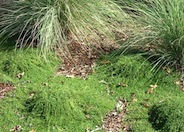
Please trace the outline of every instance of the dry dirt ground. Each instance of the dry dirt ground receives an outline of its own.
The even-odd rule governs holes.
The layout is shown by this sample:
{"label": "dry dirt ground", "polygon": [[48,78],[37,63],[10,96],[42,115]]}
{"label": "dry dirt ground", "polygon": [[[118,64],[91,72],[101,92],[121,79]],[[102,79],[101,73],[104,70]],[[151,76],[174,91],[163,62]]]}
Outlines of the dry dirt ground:
{"label": "dry dirt ground", "polygon": [[[66,53],[69,54],[64,56],[62,53],[58,52],[58,56],[61,57],[63,62],[59,69],[57,73],[57,75],[64,75],[67,77],[72,77],[77,76],[83,79],[86,79],[87,76],[93,72],[93,69],[95,65],[96,60],[98,60],[102,54],[107,54],[111,51],[115,50],[117,48],[113,45],[96,47],[84,47],[80,45],[80,43],[74,41],[70,43],[68,47],[70,52],[71,53]],[[68,57],[65,57],[66,56]]]}
{"label": "dry dirt ground", "polygon": [[14,88],[13,84],[3,83],[0,82],[0,99],[4,98],[6,94],[6,93],[11,92]]}

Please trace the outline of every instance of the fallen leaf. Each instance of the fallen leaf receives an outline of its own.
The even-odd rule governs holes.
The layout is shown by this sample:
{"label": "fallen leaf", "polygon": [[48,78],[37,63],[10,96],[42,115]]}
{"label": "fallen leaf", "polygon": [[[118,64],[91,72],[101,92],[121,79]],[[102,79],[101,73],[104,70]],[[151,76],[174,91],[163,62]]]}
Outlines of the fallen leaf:
{"label": "fallen leaf", "polygon": [[124,83],[118,83],[118,86],[127,87],[128,87],[128,85]]}
{"label": "fallen leaf", "polygon": [[149,108],[150,106],[150,105],[146,103],[142,103],[142,104],[145,108]]}
{"label": "fallen leaf", "polygon": [[167,74],[171,74],[171,69],[170,68],[166,68],[166,70]]}
{"label": "fallen leaf", "polygon": [[33,129],[28,132],[37,132]]}
{"label": "fallen leaf", "polygon": [[88,129],[87,127],[85,132],[91,132],[89,128]]}
{"label": "fallen leaf", "polygon": [[118,111],[122,111],[123,109],[123,102],[119,100],[116,104],[116,110]]}
{"label": "fallen leaf", "polygon": [[84,116],[87,118],[85,119],[90,119],[90,115],[88,114]]}
{"label": "fallen leaf", "polygon": [[16,125],[17,126],[13,126],[15,127],[9,131],[11,132],[18,132],[23,130],[23,129],[20,125]]}
{"label": "fallen leaf", "polygon": [[76,76],[72,75],[66,75],[67,78],[74,78]]}
{"label": "fallen leaf", "polygon": [[175,81],[176,86],[177,85],[180,85],[180,81]]}
{"label": "fallen leaf", "polygon": [[125,99],[119,98],[116,104],[116,109],[117,111],[121,111],[127,107],[127,101]]}
{"label": "fallen leaf", "polygon": [[147,94],[152,94],[154,90],[155,89],[159,86],[156,84],[154,85],[150,85],[150,87],[147,91]]}
{"label": "fallen leaf", "polygon": [[154,89],[158,87],[158,85],[156,84],[154,85],[149,85],[151,86],[149,87]]}
{"label": "fallen leaf", "polygon": [[137,98],[133,98],[132,100],[133,102],[137,102]]}
{"label": "fallen leaf", "polygon": [[163,67],[163,68],[166,72],[167,74],[171,74],[171,69],[167,67]]}
{"label": "fallen leaf", "polygon": [[148,88],[147,94],[152,94],[154,89],[155,88],[150,88],[149,90]]}
{"label": "fallen leaf", "polygon": [[29,98],[32,98],[35,94],[35,92],[30,92],[29,94]]}
{"label": "fallen leaf", "polygon": [[17,78],[21,79],[24,75],[26,73],[23,72],[21,73],[19,73],[15,76],[17,76]]}

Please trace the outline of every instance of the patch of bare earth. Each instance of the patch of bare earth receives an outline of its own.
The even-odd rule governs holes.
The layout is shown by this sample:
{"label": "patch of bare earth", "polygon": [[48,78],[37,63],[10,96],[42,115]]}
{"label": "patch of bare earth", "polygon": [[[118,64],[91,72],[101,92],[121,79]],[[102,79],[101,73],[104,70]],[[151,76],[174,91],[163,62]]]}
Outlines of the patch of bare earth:
{"label": "patch of bare earth", "polygon": [[4,98],[7,93],[12,91],[14,88],[15,87],[11,84],[4,83],[0,83],[0,99]]}
{"label": "patch of bare earth", "polygon": [[103,121],[103,123],[102,128],[107,132],[118,132],[123,131],[127,132],[130,131],[130,127],[126,124],[124,120],[126,115],[127,110],[126,109],[128,105],[127,101],[123,99],[120,98],[117,102],[115,110],[112,111],[107,114]]}
{"label": "patch of bare earth", "polygon": [[[63,62],[57,73],[57,75],[64,75],[67,77],[71,77],[78,76],[82,78],[82,79],[86,79],[87,76],[93,72],[93,68],[95,65],[96,59],[97,61],[100,57],[100,56],[108,53],[120,47],[119,46],[115,41],[114,38],[108,38],[108,37],[94,31],[96,34],[90,34],[85,37],[81,36],[80,38],[79,36],[79,40],[72,36],[76,36],[71,34],[73,33],[68,33],[68,37],[69,43],[68,41],[67,47],[69,52],[63,54],[63,51],[59,51],[58,54],[58,55],[61,59]],[[128,37],[123,33],[116,31],[115,30],[116,37],[118,41],[125,41]]]}
{"label": "patch of bare earth", "polygon": [[[71,51],[64,56],[62,53],[58,52],[58,56],[60,56],[63,62],[57,73],[57,75],[64,75],[67,77],[72,77],[77,76],[83,79],[86,79],[89,74],[93,73],[93,69],[95,65],[96,60],[98,60],[102,54],[106,54],[116,49],[117,48],[113,45],[110,45],[106,46],[96,47],[82,46],[79,42],[75,41],[72,41],[68,46],[69,51]],[[65,57],[66,55],[67,57]]]}
{"label": "patch of bare earth", "polygon": [[87,127],[86,132],[95,132],[103,130],[106,132],[122,132],[122,131],[126,132],[130,132],[131,130],[130,131],[130,126],[126,123],[125,118],[125,117],[127,113],[127,108],[128,104],[126,100],[121,98],[119,98],[116,104],[116,108],[112,111],[108,112],[102,122],[102,125],[99,127],[94,128],[96,129],[91,130],[88,128]]}

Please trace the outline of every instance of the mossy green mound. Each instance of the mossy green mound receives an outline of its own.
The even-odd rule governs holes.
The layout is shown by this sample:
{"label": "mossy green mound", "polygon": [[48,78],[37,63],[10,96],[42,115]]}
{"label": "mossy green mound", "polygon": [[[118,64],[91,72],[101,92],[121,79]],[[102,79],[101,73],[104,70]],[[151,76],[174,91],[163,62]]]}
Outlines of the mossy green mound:
{"label": "mossy green mound", "polygon": [[[63,76],[56,76],[56,73],[59,61],[53,54],[48,54],[44,60],[42,56],[38,56],[38,51],[33,49],[33,50],[22,51],[18,50],[15,53],[13,50],[9,51],[4,51],[0,52],[0,56],[2,56],[0,60],[0,82],[11,82],[16,87],[12,93],[8,93],[6,97],[0,100],[0,131],[8,131],[13,128],[17,125],[20,125],[23,129],[23,131],[28,131],[33,130],[41,132],[52,131],[52,132],[65,131],[81,132],[88,128],[93,129],[97,125],[102,125],[102,120],[105,116],[105,114],[112,110],[115,105],[115,100],[111,97],[107,95],[104,85],[99,83],[99,80],[94,76],[90,76],[87,80],[83,80],[76,78],[67,78]],[[24,73],[21,77],[17,77],[18,73]]]}
{"label": "mossy green mound", "polygon": [[[97,123],[97,124],[101,122],[97,119],[104,116],[105,111],[107,112],[113,107],[112,103],[113,104],[111,100],[107,98],[107,96],[103,94],[100,94],[99,91],[92,88],[91,89],[85,88],[82,90],[80,90],[76,88],[72,90],[63,88],[59,88],[55,89],[46,89],[42,91],[36,93],[25,101],[25,105],[27,113],[31,116],[31,117],[40,119],[50,126],[62,126],[61,128],[67,127],[68,125],[68,128],[64,128],[70,130],[72,129],[71,127],[73,123],[73,128],[77,126],[77,125],[81,127],[81,125],[90,122],[90,120]],[[78,130],[78,127],[74,129]]]}
{"label": "mossy green mound", "polygon": [[[102,69],[104,69],[104,74],[107,78],[110,77],[121,77],[133,80],[136,80],[142,78],[151,78],[152,76],[151,70],[152,68],[151,64],[143,57],[140,55],[134,56],[136,55],[129,55],[125,56],[120,56],[122,57],[115,56],[111,58],[106,58],[107,60],[106,65],[102,65],[101,68]],[[106,57],[105,55],[104,57]],[[149,70],[149,74],[148,72]]]}
{"label": "mossy green mound", "polygon": [[165,132],[183,132],[184,130],[184,105],[183,98],[174,98],[176,99],[171,99],[155,105],[150,109],[150,114],[149,119],[152,124],[153,127],[157,130],[159,130]]}
{"label": "mossy green mound", "polygon": [[[55,72],[58,66],[59,60],[55,57],[54,53],[50,54],[47,55],[46,58],[42,58],[45,57],[40,55],[39,54],[38,50],[32,49],[34,50],[19,50],[15,51],[13,50],[7,51],[3,51],[3,53],[0,49],[0,57],[1,55],[0,64],[0,75],[1,75],[4,77],[0,78],[0,82],[1,81],[9,80],[14,82],[17,78],[17,80],[23,79],[24,80],[28,79],[33,81],[37,81],[45,79],[43,77],[45,74],[45,77],[50,74],[51,75]],[[19,74],[20,74],[23,73],[23,76],[20,78],[16,76]],[[15,79],[10,79],[13,78]]]}

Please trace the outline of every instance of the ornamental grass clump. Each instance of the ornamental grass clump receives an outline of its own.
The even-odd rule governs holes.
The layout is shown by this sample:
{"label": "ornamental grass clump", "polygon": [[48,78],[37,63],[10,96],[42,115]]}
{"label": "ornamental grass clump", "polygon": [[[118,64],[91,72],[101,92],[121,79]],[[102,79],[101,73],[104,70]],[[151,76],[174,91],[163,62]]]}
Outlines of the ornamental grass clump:
{"label": "ornamental grass clump", "polygon": [[182,0],[166,0],[168,1],[163,0],[145,1],[147,0],[141,1],[132,0],[130,1],[126,1],[121,4],[125,5],[123,7],[132,17],[132,21],[134,21],[135,22],[137,26],[133,29],[132,28],[133,35],[132,37],[128,39],[127,44],[129,47],[135,47],[141,49],[145,52],[151,57],[149,58],[153,58],[154,60],[155,67],[161,68],[163,65],[167,65],[179,67],[183,67],[184,65],[184,9],[184,1]]}
{"label": "ornamental grass clump", "polygon": [[120,25],[126,16],[118,5],[112,0],[94,0],[92,1],[80,0],[21,0],[15,0],[11,5],[3,6],[0,10],[2,14],[0,18],[0,37],[3,42],[9,38],[14,36],[18,36],[17,44],[21,47],[29,46],[34,44],[42,49],[43,53],[50,51],[50,49],[60,48],[63,51],[67,51],[67,45],[68,41],[74,40],[80,42],[81,46],[93,43],[92,39],[97,39],[102,36],[110,40],[114,40],[115,36],[115,32],[120,32],[118,25]]}

